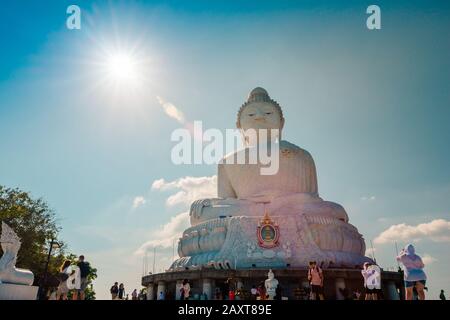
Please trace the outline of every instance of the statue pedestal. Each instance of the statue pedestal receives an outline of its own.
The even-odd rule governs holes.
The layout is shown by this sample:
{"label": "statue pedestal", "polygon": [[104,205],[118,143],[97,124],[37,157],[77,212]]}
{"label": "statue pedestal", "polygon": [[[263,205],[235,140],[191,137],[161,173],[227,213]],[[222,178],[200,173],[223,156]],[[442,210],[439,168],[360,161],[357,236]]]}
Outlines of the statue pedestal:
{"label": "statue pedestal", "polygon": [[36,286],[18,285],[14,284],[0,283],[0,300],[36,300],[37,298],[38,287]]}
{"label": "statue pedestal", "polygon": [[[148,293],[154,299],[157,284],[164,280],[166,290],[169,292],[174,292],[178,290],[182,280],[187,279],[191,284],[191,289],[192,297],[198,296],[207,290],[211,292],[207,299],[213,299],[216,289],[225,289],[224,285],[230,278],[238,282],[237,287],[241,289],[245,294],[241,297],[241,300],[251,299],[249,295],[252,287],[265,281],[269,270],[262,268],[238,269],[239,270],[227,269],[202,268],[195,270],[190,270],[172,271],[144,276],[141,283],[148,288]],[[324,277],[324,294],[326,300],[334,300],[339,299],[337,287],[346,288],[352,293],[357,290],[364,293],[364,282],[360,269],[349,269],[328,268],[323,269]],[[282,296],[286,297],[290,300],[303,299],[296,296],[296,291],[309,286],[308,275],[308,268],[290,268],[273,269],[279,284],[282,290]],[[384,295],[384,299],[388,300],[393,299],[398,299],[398,297],[391,293],[397,290],[404,291],[403,274],[398,272],[382,271],[381,276],[382,287]],[[229,293],[224,291],[224,295]]]}

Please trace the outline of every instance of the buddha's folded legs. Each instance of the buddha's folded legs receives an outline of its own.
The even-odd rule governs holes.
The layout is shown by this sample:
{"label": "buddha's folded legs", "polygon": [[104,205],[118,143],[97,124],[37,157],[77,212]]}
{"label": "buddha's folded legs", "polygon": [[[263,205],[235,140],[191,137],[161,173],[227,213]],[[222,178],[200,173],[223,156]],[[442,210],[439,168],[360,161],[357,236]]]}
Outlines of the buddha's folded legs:
{"label": "buddha's folded legs", "polygon": [[322,200],[320,197],[307,194],[297,194],[299,193],[285,196],[280,196],[275,198],[270,202],[266,203],[249,200],[229,199],[223,199],[217,198],[196,200],[192,203],[190,211],[190,221],[192,226],[205,222],[212,219],[216,219],[221,217],[240,216],[247,216],[254,217],[263,216],[267,210],[271,214],[283,216],[292,214],[292,212],[297,212],[312,215],[316,215],[338,219],[348,223],[348,217],[344,208],[336,203]]}
{"label": "buddha's folded legs", "polygon": [[331,217],[305,214],[298,212],[291,212],[291,214],[282,216],[275,215],[270,216],[278,226],[280,235],[279,243],[271,249],[263,248],[258,244],[257,230],[261,217],[238,216],[213,219],[196,225],[186,230],[179,242],[179,253],[181,258],[174,263],[173,268],[183,267],[210,266],[224,268],[261,266],[268,267],[282,267],[288,264],[294,267],[306,267],[309,261],[315,260],[333,264],[337,266],[349,266],[353,267],[369,259],[364,257],[365,249],[364,240],[355,227],[341,220]]}

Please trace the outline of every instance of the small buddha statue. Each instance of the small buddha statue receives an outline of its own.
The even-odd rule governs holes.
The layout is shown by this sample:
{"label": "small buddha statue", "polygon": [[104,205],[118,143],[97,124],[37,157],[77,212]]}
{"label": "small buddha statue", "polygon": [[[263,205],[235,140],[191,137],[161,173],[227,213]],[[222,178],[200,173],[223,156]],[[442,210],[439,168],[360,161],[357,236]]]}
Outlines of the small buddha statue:
{"label": "small buddha statue", "polygon": [[3,255],[0,259],[0,283],[5,283],[21,285],[31,286],[34,280],[34,274],[29,270],[21,269],[14,267],[17,260],[17,255],[21,245],[20,239],[17,235],[6,223],[2,222],[2,233],[0,238],[1,246],[3,251]]}
{"label": "small buddha statue", "polygon": [[268,279],[266,279],[264,285],[265,283],[266,293],[268,297],[268,300],[274,300],[274,298],[276,294],[276,290],[278,286],[279,282],[278,280],[274,278],[274,274],[271,269],[270,269],[268,273]]}

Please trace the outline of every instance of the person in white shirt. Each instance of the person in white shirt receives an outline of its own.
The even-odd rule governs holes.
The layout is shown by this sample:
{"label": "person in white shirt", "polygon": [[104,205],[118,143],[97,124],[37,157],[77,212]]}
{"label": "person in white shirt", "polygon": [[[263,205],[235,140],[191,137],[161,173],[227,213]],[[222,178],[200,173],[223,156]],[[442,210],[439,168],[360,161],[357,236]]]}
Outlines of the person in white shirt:
{"label": "person in white shirt", "polygon": [[71,260],[65,260],[63,264],[60,269],[59,277],[60,282],[58,287],[57,290],[56,296],[56,300],[60,300],[61,298],[64,300],[68,300],[68,296],[69,290],[67,283],[67,280],[70,274],[69,275],[69,270],[68,270],[71,264]]}
{"label": "person in white shirt", "polygon": [[363,269],[361,272],[364,279],[365,296],[365,300],[378,300],[378,292],[380,291],[381,287],[380,270],[378,266],[367,262],[363,264]]}

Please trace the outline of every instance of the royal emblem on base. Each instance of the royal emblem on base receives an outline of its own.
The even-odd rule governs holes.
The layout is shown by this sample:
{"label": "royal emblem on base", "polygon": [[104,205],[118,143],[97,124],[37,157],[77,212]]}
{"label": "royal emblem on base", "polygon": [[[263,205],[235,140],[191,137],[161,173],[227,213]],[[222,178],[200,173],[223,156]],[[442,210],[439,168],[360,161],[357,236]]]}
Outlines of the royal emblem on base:
{"label": "royal emblem on base", "polygon": [[279,228],[271,219],[267,211],[266,211],[263,219],[257,228],[257,232],[258,242],[259,246],[265,248],[273,248],[278,246],[280,233]]}

